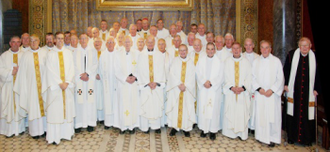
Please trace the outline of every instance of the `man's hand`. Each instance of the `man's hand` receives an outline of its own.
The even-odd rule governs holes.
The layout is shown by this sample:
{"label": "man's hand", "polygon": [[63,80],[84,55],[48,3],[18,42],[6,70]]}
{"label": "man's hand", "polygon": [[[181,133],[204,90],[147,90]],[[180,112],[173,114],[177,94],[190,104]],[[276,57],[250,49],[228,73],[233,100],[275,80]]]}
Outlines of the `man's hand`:
{"label": "man's hand", "polygon": [[69,84],[65,82],[64,83],[60,83],[59,85],[62,90],[65,90],[68,86]]}
{"label": "man's hand", "polygon": [[147,85],[152,89],[150,90],[154,90],[156,88],[157,84],[155,82],[151,82]]}
{"label": "man's hand", "polygon": [[204,84],[204,87],[208,89],[209,88],[211,87],[211,83],[208,79]]}
{"label": "man's hand", "polygon": [[186,86],[183,84],[181,84],[177,87],[179,87],[180,91],[184,92],[186,90]]}
{"label": "man's hand", "polygon": [[14,76],[17,74],[18,70],[19,67],[17,66],[18,67],[13,67],[12,74]]}
{"label": "man's hand", "polygon": [[232,87],[231,89],[234,93],[235,94],[239,95],[240,93],[244,91],[245,90],[241,87]]}
{"label": "man's hand", "polygon": [[129,76],[128,78],[127,76],[126,82],[128,82],[130,84],[134,83],[136,79],[134,76]]}
{"label": "man's hand", "polygon": [[96,76],[97,81],[98,80],[100,80],[100,77],[98,73]]}
{"label": "man's hand", "polygon": [[284,88],[285,92],[289,92],[289,90],[287,85],[285,85]]}
{"label": "man's hand", "polygon": [[273,93],[274,92],[270,89],[268,89],[265,93],[264,95],[267,97],[270,97]]}
{"label": "man's hand", "polygon": [[87,73],[84,73],[80,74],[80,79],[84,81],[88,81],[89,79],[89,77]]}

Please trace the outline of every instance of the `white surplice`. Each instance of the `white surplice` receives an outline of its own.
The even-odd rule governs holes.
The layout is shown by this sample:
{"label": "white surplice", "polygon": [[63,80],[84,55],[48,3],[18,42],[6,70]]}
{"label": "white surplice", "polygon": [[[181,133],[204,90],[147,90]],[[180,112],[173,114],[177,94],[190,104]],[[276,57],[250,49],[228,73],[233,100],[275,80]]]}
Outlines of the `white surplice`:
{"label": "white surplice", "polygon": [[[20,66],[20,61],[22,56],[24,52],[22,51],[14,52],[10,49],[0,55],[0,78],[1,82],[0,85],[1,95],[0,124],[0,134],[2,134],[8,136],[16,135],[16,136],[25,131],[25,122],[24,118],[26,115],[25,111],[19,106],[19,96],[15,93],[13,92],[14,82],[14,77],[12,74],[13,67],[18,66]],[[17,54],[18,61],[18,65],[13,63],[13,58],[14,54]],[[16,76],[17,78],[17,73]]]}
{"label": "white surplice", "polygon": [[[94,86],[95,94],[95,98],[97,110],[97,120],[100,121],[104,121],[105,117],[104,112],[104,99],[103,88],[103,84],[102,80],[99,80],[95,79],[95,88]],[[98,51],[99,50],[94,49],[95,52],[97,52],[98,64],[96,75],[99,74],[100,76],[99,64],[101,63],[99,63],[101,55],[106,51],[108,50],[106,49],[104,50],[102,49]]]}
{"label": "white surplice", "polygon": [[[198,88],[197,110],[198,118],[198,127],[205,133],[211,132],[212,133],[217,133],[220,128],[220,114],[222,95],[222,89],[221,87],[223,83],[223,63],[215,55],[211,58],[207,56],[202,56],[198,61],[196,67],[196,77]],[[208,79],[211,83],[213,85],[209,88],[204,88],[204,84]]]}
{"label": "white surplice", "polygon": [[[173,61],[170,69],[169,76],[166,88],[168,97],[166,108],[167,122],[169,127],[175,128],[177,130],[191,131],[194,123],[196,123],[195,108],[194,104],[195,102],[195,94],[196,90],[195,85],[195,77],[192,75],[195,75],[195,67],[194,63],[192,59],[187,56],[185,60],[180,57],[176,57]],[[179,108],[180,104],[179,101],[181,90],[177,87],[181,84],[183,84],[186,86],[186,90],[183,92],[182,107],[182,111],[180,116],[179,114]],[[184,76],[186,81],[182,82],[182,66],[183,62],[186,62],[185,72]],[[181,127],[178,121],[179,117],[181,117]]]}
{"label": "white surplice", "polygon": [[[281,61],[276,57],[271,54],[265,59],[262,55],[254,60],[252,68],[253,82],[252,88],[255,92],[256,110],[255,108],[256,113],[255,138],[260,141],[267,144],[271,142],[279,144],[281,143],[281,97],[283,91],[284,85],[284,76]],[[266,90],[271,89],[274,93],[269,97],[262,95],[257,91],[255,91],[259,88]]]}
{"label": "white surplice", "polygon": [[[96,127],[97,117],[97,104],[95,100],[96,99],[95,82],[98,64],[97,53],[92,47],[87,46],[86,48],[79,47],[78,50],[73,53],[73,57],[75,68],[75,97],[76,118],[75,119],[75,128],[86,128],[90,126]],[[86,72],[89,76],[89,81],[84,81],[80,79],[80,75]]]}
{"label": "white surplice", "polygon": [[115,66],[115,74],[117,81],[117,94],[118,102],[119,120],[119,124],[118,128],[120,128],[122,132],[127,129],[132,130],[136,127],[139,127],[139,123],[140,119],[139,120],[140,107],[139,90],[137,82],[138,80],[131,84],[126,81],[127,77],[131,76],[135,76],[137,79],[137,69],[138,59],[137,52],[133,51],[128,52],[124,51],[121,51],[116,53],[114,62]]}
{"label": "white surplice", "polygon": [[[31,49],[25,52],[21,58],[19,70],[17,76],[16,82],[14,87],[14,91],[19,95],[20,99],[20,106],[27,112],[28,116],[29,130],[29,134],[32,136],[38,136],[43,135],[47,128],[46,121],[46,116],[44,110],[45,106],[43,100],[41,107],[38,99],[43,97],[41,95],[39,98],[37,84],[35,63],[34,54],[37,54],[38,58],[38,63],[40,75],[40,89],[42,89],[41,86],[42,86],[41,81],[44,75],[46,67],[46,56],[49,51],[43,48],[38,48],[36,51]],[[40,111],[43,111],[44,115],[43,117]]]}
{"label": "white surplice", "polygon": [[[141,113],[140,129],[143,131],[147,131],[149,127],[152,129],[159,129],[161,126],[161,119],[163,114],[164,104],[164,90],[166,78],[165,77],[165,71],[164,58],[161,52],[155,50],[151,52],[142,52],[139,57],[138,62],[138,82],[140,90],[141,109]],[[158,84],[153,91],[148,85],[150,83],[149,68],[149,55],[153,57],[153,69],[152,67],[154,82]]]}
{"label": "white surplice", "polygon": [[[255,110],[256,106],[255,102],[255,98],[254,98],[255,96],[253,92],[251,92],[251,99],[250,112],[249,129],[250,129],[254,130],[255,128],[255,119],[256,115]],[[245,58],[249,60],[248,61],[251,63],[251,67],[252,65],[254,60],[258,58],[260,56],[257,53],[253,52],[249,53],[246,52],[242,53]]]}
{"label": "white surplice", "polygon": [[102,84],[103,88],[102,90],[103,100],[104,123],[104,125],[109,127],[112,126],[119,127],[119,115],[117,95],[117,90],[116,92],[117,85],[117,81],[115,75],[115,55],[118,50],[114,50],[113,52],[109,52],[107,48],[101,55],[99,59],[99,67],[98,69],[101,80],[100,80]]}
{"label": "white surplice", "polygon": [[[251,66],[249,62],[245,57],[235,58],[233,56],[226,59],[225,64],[225,72],[224,70],[225,80],[223,90],[225,97],[225,101],[223,125],[222,134],[226,136],[231,138],[235,138],[239,136],[242,140],[246,140],[248,137],[248,123],[250,116],[250,98],[252,75]],[[237,78],[238,83],[237,87],[243,87],[244,85],[245,90],[238,95],[234,94],[234,92],[230,90],[231,87],[235,87],[235,62],[238,62],[238,68],[239,66],[238,75],[238,80]]]}
{"label": "white surplice", "polygon": [[169,30],[165,28],[161,29],[163,30],[158,30],[157,33],[157,37],[159,38],[163,38],[164,39],[170,35],[169,32]]}
{"label": "white surplice", "polygon": [[[45,102],[45,109],[47,113],[47,133],[46,140],[50,143],[54,143],[59,144],[61,139],[71,140],[74,133],[74,119],[75,115],[74,92],[74,77],[75,73],[72,52],[63,46],[61,50],[54,46],[53,51],[48,51],[46,58],[46,69],[45,74],[42,80],[42,86],[43,98]],[[59,85],[62,82],[60,70],[60,65],[59,54],[61,51],[63,54],[64,72],[65,78],[65,82],[69,84],[64,92],[65,96],[65,100],[63,97],[62,90]]]}

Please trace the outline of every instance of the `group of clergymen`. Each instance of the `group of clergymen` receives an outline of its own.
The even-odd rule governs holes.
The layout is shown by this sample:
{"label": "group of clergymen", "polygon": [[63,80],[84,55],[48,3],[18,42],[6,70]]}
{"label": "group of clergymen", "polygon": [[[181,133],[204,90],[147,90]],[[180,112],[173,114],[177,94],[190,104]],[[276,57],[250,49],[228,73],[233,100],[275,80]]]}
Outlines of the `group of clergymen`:
{"label": "group of clergymen", "polygon": [[[87,32],[77,36],[75,29],[65,33],[57,32],[56,34],[48,33],[45,38],[47,44],[43,47],[39,47],[40,41],[38,35],[25,33],[21,37],[15,36],[10,39],[10,49],[2,54],[0,58],[1,101],[0,108],[0,133],[9,137],[23,133],[28,125],[30,135],[37,139],[45,136],[48,143],[59,144],[62,139],[71,140],[72,136],[86,128],[89,132],[93,131],[99,121],[103,123],[106,130],[112,127],[119,128],[122,134],[126,132],[133,134],[137,128],[146,133],[151,129],[157,133],[161,133],[161,127],[167,126],[173,128],[168,135],[173,136],[178,132],[182,130],[185,136],[189,137],[195,123],[201,131],[200,137],[208,137],[215,141],[217,132],[221,129],[224,136],[246,140],[248,136],[248,130],[254,130],[255,139],[272,147],[281,143],[281,126],[282,122],[281,97],[284,89],[288,97],[286,117],[288,120],[286,125],[289,143],[311,144],[314,140],[314,103],[319,83],[317,77],[315,56],[311,48],[311,41],[307,38],[301,38],[299,42],[299,48],[289,52],[284,67],[279,59],[271,54],[272,50],[271,43],[265,40],[260,42],[261,56],[253,52],[255,46],[252,39],[247,38],[242,45],[234,40],[233,35],[229,33],[224,36],[215,36],[210,32],[206,33],[205,24],[192,24],[187,35],[182,31],[182,22],[178,21],[170,26],[168,30],[164,28],[163,20],[159,19],[156,25],[149,26],[149,22],[146,18],[138,20],[127,29],[128,19],[124,18],[119,22],[115,22],[108,32],[108,21],[102,20],[100,24],[100,30],[95,27],[88,27]],[[244,45],[245,53],[241,53]]]}

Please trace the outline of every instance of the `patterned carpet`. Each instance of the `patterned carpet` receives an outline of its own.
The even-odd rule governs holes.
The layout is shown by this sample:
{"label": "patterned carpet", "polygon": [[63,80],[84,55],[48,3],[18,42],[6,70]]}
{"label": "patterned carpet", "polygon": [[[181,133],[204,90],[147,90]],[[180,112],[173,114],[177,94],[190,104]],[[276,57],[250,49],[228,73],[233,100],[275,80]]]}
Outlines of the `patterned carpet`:
{"label": "patterned carpet", "polygon": [[[8,138],[2,135],[0,137],[0,150],[5,152],[10,151],[48,151],[52,152],[59,151],[97,151],[104,152],[102,151],[117,152],[163,152],[171,151],[186,152],[195,152],[202,151],[200,152],[233,151],[285,151],[290,152],[295,151],[299,152],[308,151],[314,151],[314,147],[307,147],[299,145],[290,145],[284,146],[283,142],[270,149],[267,145],[257,142],[250,133],[248,140],[244,141],[237,139],[232,139],[225,137],[220,133],[217,134],[217,140],[211,141],[209,137],[203,138],[200,137],[200,132],[198,129],[194,129],[191,133],[191,137],[185,137],[180,131],[173,137],[169,136],[170,128],[162,128],[161,134],[158,134],[151,130],[149,134],[146,134],[138,130],[132,135],[128,133],[120,134],[118,129],[112,128],[108,130],[104,130],[102,125],[98,125],[95,131],[90,133],[85,130],[78,134],[75,134],[71,141],[64,140],[58,145],[47,144],[45,138],[33,139],[26,133],[16,137]],[[318,146],[318,150],[322,152],[326,150]]]}

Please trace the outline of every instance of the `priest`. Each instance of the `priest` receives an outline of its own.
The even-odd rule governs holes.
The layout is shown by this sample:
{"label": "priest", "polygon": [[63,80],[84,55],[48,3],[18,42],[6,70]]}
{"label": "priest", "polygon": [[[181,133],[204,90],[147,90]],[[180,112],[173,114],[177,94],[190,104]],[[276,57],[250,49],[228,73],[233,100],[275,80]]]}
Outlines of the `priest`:
{"label": "priest", "polygon": [[145,132],[149,132],[149,127],[154,130],[156,130],[156,133],[160,133],[161,121],[162,116],[164,107],[164,96],[163,90],[165,86],[165,70],[164,59],[162,53],[154,48],[155,42],[154,36],[150,35],[146,38],[146,43],[148,51],[142,53],[139,57],[138,62],[137,69],[139,73],[138,78],[138,82],[140,90],[141,102],[141,111],[140,115],[141,115],[140,129]]}
{"label": "priest", "polygon": [[112,126],[119,127],[118,105],[116,88],[117,86],[117,81],[115,75],[115,63],[114,61],[116,52],[119,51],[114,49],[115,45],[115,38],[111,36],[109,36],[106,42],[106,46],[107,46],[106,50],[102,53],[99,59],[99,66],[98,68],[99,78],[102,84],[102,91],[101,95],[103,96],[103,101],[104,123],[104,129],[108,129]]}
{"label": "priest", "polygon": [[285,77],[285,84],[284,88],[287,93],[288,98],[287,105],[286,122],[287,120],[286,126],[288,137],[288,143],[291,144],[297,143],[305,145],[311,145],[311,143],[315,141],[315,121],[314,108],[317,95],[320,90],[320,81],[319,76],[317,71],[316,58],[314,53],[311,49],[312,45],[310,39],[306,37],[300,39],[298,44],[299,48],[288,53],[283,69]]}
{"label": "priest", "polygon": [[64,47],[64,34],[60,32],[55,33],[56,45],[53,49],[53,51],[48,51],[46,59],[46,68],[45,75],[42,80],[42,88],[43,98],[45,102],[45,110],[47,114],[47,132],[46,139],[48,143],[59,144],[62,139],[71,140],[74,133],[74,120],[75,114],[74,93],[74,66],[72,52]]}
{"label": "priest", "polygon": [[253,63],[252,68],[252,90],[255,95],[255,115],[256,119],[255,124],[255,138],[259,141],[267,144],[271,147],[275,147],[275,144],[280,144],[281,142],[281,96],[283,92],[284,84],[284,76],[281,61],[276,57],[271,54],[271,43],[263,39],[260,43],[261,56],[256,58]]}
{"label": "priest", "polygon": [[189,131],[191,131],[194,123],[196,123],[195,108],[194,104],[195,102],[195,94],[196,90],[195,85],[195,77],[191,75],[195,75],[195,66],[192,59],[188,57],[188,47],[182,43],[179,47],[179,57],[175,58],[172,63],[170,69],[169,76],[166,89],[168,98],[166,109],[167,121],[169,127],[173,127],[169,135],[173,137],[177,131],[183,130],[185,136],[190,137]]}
{"label": "priest", "polygon": [[206,137],[207,133],[210,133],[210,139],[215,141],[216,137],[216,133],[220,130],[220,114],[222,95],[223,73],[224,68],[222,63],[215,54],[216,52],[214,43],[208,43],[206,46],[206,55],[201,57],[197,63],[196,68],[196,76],[199,94],[198,95],[198,113],[197,111],[198,117],[198,126],[202,131],[200,135],[202,138]]}
{"label": "priest", "polygon": [[46,56],[48,52],[48,50],[44,48],[39,48],[40,41],[39,37],[32,33],[30,40],[30,49],[24,53],[21,59],[20,63],[21,65],[17,75],[17,78],[15,83],[14,90],[19,96],[20,101],[19,102],[20,107],[24,109],[28,115],[29,130],[29,134],[35,139],[37,139],[41,136],[45,134],[47,128],[46,121],[46,117],[44,101],[42,97],[42,83],[41,81],[44,75],[45,71]]}
{"label": "priest", "polygon": [[[80,42],[81,46],[73,53],[73,57],[75,69],[75,85],[76,83],[74,94],[75,92],[76,119],[75,117],[75,129],[76,133],[81,132],[81,128],[86,128],[89,132],[93,131],[97,121],[97,113],[96,100],[95,102],[96,96],[95,87],[96,71],[98,66],[97,53],[91,46],[88,46],[88,36],[85,34],[80,34]],[[100,37],[94,38],[94,42],[100,40]]]}
{"label": "priest", "polygon": [[[94,89],[95,93],[95,98],[97,109],[97,119],[99,123],[104,124],[104,119],[103,102],[104,102],[103,97],[103,88],[102,83],[100,79],[99,71],[96,71],[96,76]],[[98,38],[98,37],[94,39],[94,47],[93,52],[96,52],[98,61],[102,53],[104,52],[105,48],[104,49],[102,48],[103,44],[104,41],[100,38]]]}
{"label": "priest", "polygon": [[246,140],[248,137],[248,123],[250,116],[250,97],[252,76],[251,71],[251,65],[247,59],[241,55],[242,48],[239,42],[234,42],[232,46],[232,50],[233,56],[226,59],[225,64],[225,80],[223,88],[223,92],[225,96],[225,101],[223,125],[222,134],[230,138],[234,138],[238,137],[242,140]]}
{"label": "priest", "polygon": [[119,127],[122,135],[127,129],[129,133],[134,134],[136,129],[134,128],[139,127],[140,119],[140,107],[139,90],[137,82],[138,82],[137,75],[137,66],[138,62],[137,57],[137,52],[131,50],[135,50],[132,48],[133,44],[132,38],[129,36],[125,36],[124,41],[124,45],[125,49],[116,53],[114,62],[115,66],[114,65],[115,74],[117,81],[117,91],[118,103],[119,123]]}
{"label": "priest", "polygon": [[1,106],[0,117],[0,133],[8,137],[17,136],[25,131],[25,122],[24,118],[25,114],[24,110],[20,106],[19,97],[15,92],[14,94],[13,88],[16,82],[21,59],[24,52],[19,49],[21,42],[19,36],[14,36],[10,38],[9,46],[10,44],[10,49],[1,54],[0,59],[0,80],[1,100],[0,108]]}

